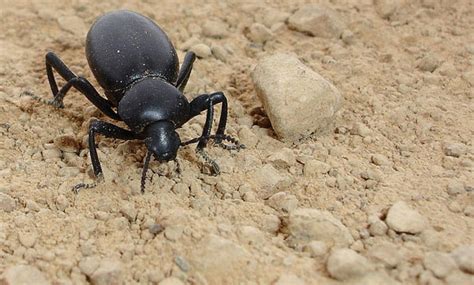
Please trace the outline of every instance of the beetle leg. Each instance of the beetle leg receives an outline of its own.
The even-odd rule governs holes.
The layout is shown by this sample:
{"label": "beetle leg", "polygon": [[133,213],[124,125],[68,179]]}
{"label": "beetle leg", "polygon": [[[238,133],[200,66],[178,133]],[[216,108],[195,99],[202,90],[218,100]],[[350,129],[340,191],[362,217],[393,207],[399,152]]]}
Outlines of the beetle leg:
{"label": "beetle leg", "polygon": [[190,51],[186,53],[186,54],[179,72],[178,78],[176,83],[176,87],[182,92],[183,92],[190,76],[194,62],[196,57],[194,53],[195,52]]}
{"label": "beetle leg", "polygon": [[[59,108],[63,108],[63,101],[64,97],[69,90],[73,86],[86,96],[96,107],[106,115],[116,120],[122,120],[119,116],[112,108],[113,106],[111,102],[101,96],[100,95],[87,79],[75,75],[61,60],[57,55],[52,52],[48,52],[46,55],[46,70],[52,93],[54,97],[51,101],[44,102]],[[59,75],[67,81],[65,85],[59,90],[54,76],[53,69],[57,71]],[[38,98],[41,101],[45,101]]]}
{"label": "beetle leg", "polygon": [[[92,163],[94,174],[99,182],[103,180],[103,173],[98,156],[95,141],[95,137],[96,133],[101,134],[107,137],[115,138],[125,140],[132,140],[138,138],[136,134],[128,130],[119,127],[109,123],[102,121],[96,120],[91,122],[89,129],[89,136],[88,140],[89,144],[90,155]],[[77,185],[72,189],[76,192],[83,188],[92,188],[96,186],[96,183],[90,184],[86,184],[82,183]]]}

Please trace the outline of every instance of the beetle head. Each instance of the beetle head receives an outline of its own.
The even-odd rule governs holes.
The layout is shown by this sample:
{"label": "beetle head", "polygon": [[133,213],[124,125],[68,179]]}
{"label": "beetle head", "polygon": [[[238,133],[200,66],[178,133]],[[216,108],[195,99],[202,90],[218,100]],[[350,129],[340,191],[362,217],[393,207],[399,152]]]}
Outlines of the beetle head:
{"label": "beetle head", "polygon": [[146,137],[144,141],[149,151],[154,154],[155,158],[159,161],[164,162],[176,159],[177,151],[181,143],[179,136],[176,132],[175,128],[173,123],[169,121],[159,121],[151,124],[145,129],[145,133]]}

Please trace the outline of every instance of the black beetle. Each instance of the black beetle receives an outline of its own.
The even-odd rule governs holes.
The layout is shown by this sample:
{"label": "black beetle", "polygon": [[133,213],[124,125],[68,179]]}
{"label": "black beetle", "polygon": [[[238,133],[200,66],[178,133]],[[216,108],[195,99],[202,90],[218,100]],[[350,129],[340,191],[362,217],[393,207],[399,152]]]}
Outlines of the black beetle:
{"label": "black beetle", "polygon": [[[190,103],[182,93],[190,76],[195,55],[192,51],[187,53],[179,70],[178,59],[175,49],[163,30],[150,19],[137,13],[129,11],[114,11],[99,17],[88,32],[86,42],[86,54],[89,65],[96,79],[105,92],[107,99],[103,98],[95,89],[88,80],[75,74],[52,52],[46,53],[46,71],[54,99],[45,102],[61,109],[65,95],[73,86],[86,96],[100,111],[114,120],[123,121],[131,130],[127,130],[103,121],[96,120],[91,123],[89,129],[89,147],[93,170],[98,181],[104,178],[96,150],[95,139],[96,133],[109,137],[127,140],[139,139],[144,141],[148,150],[144,164],[141,181],[141,190],[144,191],[147,168],[152,155],[161,162],[170,161],[176,158],[178,147],[198,142],[196,150],[212,168],[215,174],[219,174],[219,166],[203,152],[209,140],[213,139],[216,144],[226,149],[240,149],[245,147],[236,140],[224,134],[227,117],[227,100],[222,92],[199,95]],[[202,136],[183,143],[175,130],[204,110],[208,110]],[[213,105],[222,103],[222,107],[218,127],[215,135],[211,135],[213,116]],[[67,82],[59,91],[53,72],[54,68]],[[74,188],[76,192],[81,188],[89,188],[95,185],[81,183]],[[224,145],[223,140],[230,141],[233,145]]]}

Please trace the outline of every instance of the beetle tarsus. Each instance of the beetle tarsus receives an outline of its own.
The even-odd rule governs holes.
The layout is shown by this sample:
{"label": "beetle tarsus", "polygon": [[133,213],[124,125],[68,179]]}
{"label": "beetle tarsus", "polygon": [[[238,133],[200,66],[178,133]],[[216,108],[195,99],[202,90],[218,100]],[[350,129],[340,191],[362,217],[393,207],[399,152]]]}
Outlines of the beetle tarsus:
{"label": "beetle tarsus", "polygon": [[211,158],[209,156],[204,150],[205,149],[198,148],[196,151],[211,168],[212,170],[212,175],[215,176],[219,175],[220,173],[220,168],[218,164]]}
{"label": "beetle tarsus", "polygon": [[72,191],[76,194],[78,194],[80,190],[85,189],[89,189],[94,188],[100,183],[104,182],[104,177],[102,173],[100,173],[100,174],[96,176],[96,180],[92,183],[80,183],[76,185],[72,188]]}

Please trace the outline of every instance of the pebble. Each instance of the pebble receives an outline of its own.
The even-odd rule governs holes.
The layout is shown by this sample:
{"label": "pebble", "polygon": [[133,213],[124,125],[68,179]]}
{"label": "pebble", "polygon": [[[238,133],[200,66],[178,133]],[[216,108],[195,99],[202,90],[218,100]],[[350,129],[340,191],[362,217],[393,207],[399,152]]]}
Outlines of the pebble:
{"label": "pebble", "polygon": [[245,248],[225,238],[212,234],[210,234],[202,239],[195,247],[190,257],[191,263],[196,270],[201,273],[210,284],[228,284],[239,279],[239,275],[243,272],[248,272],[252,263],[252,256]]}
{"label": "pebble", "polygon": [[55,138],[54,138],[53,142],[56,147],[57,148],[62,151],[72,153],[76,153],[80,151],[80,145],[79,143],[74,136],[70,135],[62,135]]}
{"label": "pebble", "polygon": [[175,264],[184,272],[188,272],[190,268],[190,266],[188,262],[184,257],[180,256],[176,256],[175,260]]}
{"label": "pebble", "polygon": [[228,34],[228,25],[225,23],[219,20],[206,20],[203,25],[202,28],[203,35],[208,37],[217,38],[223,38],[227,36]]}
{"label": "pebble", "polygon": [[349,249],[337,249],[332,252],[328,258],[327,263],[327,269],[331,277],[341,281],[349,280],[354,278],[358,278],[368,273],[371,269],[370,264],[367,259],[359,254],[353,250]]}
{"label": "pebble", "polygon": [[260,98],[262,102],[276,134],[284,141],[294,141],[313,133],[327,128],[329,123],[342,105],[343,98],[339,91],[329,82],[301,62],[295,55],[279,53],[274,55],[265,57],[259,61],[252,73],[252,78]]}
{"label": "pebble", "polygon": [[445,155],[455,157],[459,157],[463,155],[467,152],[467,149],[465,145],[461,143],[445,143],[443,147],[443,151]]}
{"label": "pebble", "polygon": [[399,248],[395,245],[390,243],[381,243],[383,244],[376,245],[370,248],[367,253],[368,257],[382,263],[387,269],[391,269],[397,267],[400,262],[401,262],[403,257],[401,253]]}
{"label": "pebble", "polygon": [[303,251],[309,253],[311,257],[318,257],[325,256],[327,253],[329,249],[325,242],[319,241],[312,241],[308,243],[308,244],[304,246]]}
{"label": "pebble", "polygon": [[462,212],[462,209],[460,204],[456,201],[452,201],[448,204],[448,208],[451,212],[455,213],[459,213]]}
{"label": "pebble", "polygon": [[262,44],[269,40],[273,37],[273,35],[272,31],[262,24],[260,23],[253,23],[248,30],[247,34],[246,32],[246,37],[253,42],[257,43]]}
{"label": "pebble", "polygon": [[89,256],[82,258],[79,262],[78,267],[82,273],[90,278],[95,271],[96,271],[100,264],[100,257],[96,256]]}
{"label": "pebble", "polygon": [[446,277],[445,282],[446,280],[446,284],[464,285],[472,285],[473,283],[473,276],[468,274],[466,274],[460,271],[453,271],[450,275]]}
{"label": "pebble", "polygon": [[330,213],[326,211],[321,211],[316,209],[306,208],[300,208],[302,209],[297,209],[290,213],[288,225],[289,236],[287,240],[293,248],[301,248],[311,241],[321,241],[326,243],[330,246],[343,247],[348,246],[354,242],[354,240],[348,229],[337,219]]}
{"label": "pebble", "polygon": [[463,182],[456,180],[450,180],[447,186],[447,192],[449,195],[456,196],[456,195],[465,193],[465,187]]}
{"label": "pebble", "polygon": [[296,157],[292,149],[286,148],[282,148],[282,149],[275,152],[268,157],[267,160],[277,167],[287,168],[294,165],[296,162]]}
{"label": "pebble", "polygon": [[369,136],[373,133],[372,132],[364,123],[360,122],[355,122],[352,127],[350,131],[351,134],[354,135],[358,135],[364,138]]}
{"label": "pebble", "polygon": [[247,191],[249,192],[245,192],[242,196],[242,199],[247,202],[255,202],[257,201],[257,197],[256,193],[252,191]]}
{"label": "pebble", "polygon": [[411,209],[405,202],[399,201],[394,204],[389,210],[386,218],[386,222],[389,227],[395,231],[400,233],[404,233],[417,234],[421,232],[428,227],[428,222],[425,217],[424,217],[415,210]]}
{"label": "pebble", "polygon": [[35,284],[36,285],[47,285],[51,284],[46,278],[40,270],[35,267],[28,265],[16,265],[6,269],[0,277],[0,284],[11,285]]}
{"label": "pebble", "polygon": [[387,231],[388,231],[388,227],[383,221],[379,220],[370,223],[370,224],[368,229],[370,234],[373,236],[382,236],[386,235]]}
{"label": "pebble", "polygon": [[125,204],[121,207],[120,212],[128,221],[132,223],[133,222],[136,220],[137,214],[138,213],[134,206],[132,204],[126,203],[128,204]]}
{"label": "pebble", "polygon": [[185,283],[179,279],[175,277],[168,277],[162,280],[157,284],[161,285],[185,285]]}
{"label": "pebble", "polygon": [[279,217],[273,214],[265,214],[267,215],[263,215],[259,221],[259,225],[260,229],[264,231],[269,233],[274,234],[279,230],[281,225],[281,221]]}
{"label": "pebble", "polygon": [[298,31],[319,37],[328,38],[339,38],[344,30],[345,26],[341,18],[336,11],[324,5],[316,4],[309,4],[298,9],[288,20],[289,27]]}
{"label": "pebble", "polygon": [[242,142],[246,147],[250,149],[255,147],[259,140],[256,134],[249,128],[245,126],[243,126],[239,131],[238,135]]}
{"label": "pebble", "polygon": [[203,43],[199,43],[195,45],[194,45],[189,49],[194,52],[198,58],[207,58],[211,56],[212,54],[210,47]]}
{"label": "pebble", "polygon": [[148,229],[151,234],[154,235],[155,235],[159,234],[164,231],[164,227],[160,224],[152,223],[154,224],[149,225]]}
{"label": "pebble", "polygon": [[343,31],[341,35],[341,38],[344,43],[348,45],[353,44],[355,39],[354,34],[352,31],[346,29],[346,30]]}
{"label": "pebble", "polygon": [[441,61],[435,55],[431,54],[427,54],[422,58],[420,60],[417,65],[417,66],[421,71],[430,72],[434,72],[436,68],[440,65]]}
{"label": "pebble", "polygon": [[317,160],[313,159],[308,161],[304,164],[303,172],[305,177],[318,177],[324,174],[328,174],[331,168],[332,167],[328,164],[324,162]]}
{"label": "pebble", "polygon": [[106,258],[101,261],[98,268],[94,272],[90,278],[91,283],[94,285],[104,285],[117,284],[121,284],[123,280],[122,271],[122,264],[119,260],[111,259]]}
{"label": "pebble", "polygon": [[18,237],[20,244],[27,248],[30,248],[34,246],[36,242],[37,238],[37,234],[34,232],[19,232],[18,235]]}
{"label": "pebble", "polygon": [[305,285],[306,283],[300,278],[298,276],[291,273],[284,273],[271,285]]}
{"label": "pebble", "polygon": [[183,227],[178,225],[171,225],[167,227],[166,227],[164,231],[164,234],[167,239],[171,241],[175,241],[181,238],[183,231]]}
{"label": "pebble", "polygon": [[272,195],[268,200],[268,205],[274,209],[278,211],[282,211],[288,213],[296,209],[298,204],[298,200],[295,195],[290,194],[286,192],[279,192],[277,193]]}
{"label": "pebble", "polygon": [[457,264],[458,267],[463,271],[467,273],[474,274],[474,245],[463,245],[456,248],[456,249],[451,252],[451,255],[454,259]]}
{"label": "pebble", "polygon": [[7,194],[3,193],[0,192],[0,210],[5,212],[9,213],[15,210],[16,208],[16,201],[12,197]]}
{"label": "pebble", "polygon": [[467,206],[465,207],[463,212],[465,216],[470,217],[474,217],[474,206]]}
{"label": "pebble", "polygon": [[65,195],[60,194],[56,199],[56,206],[59,211],[63,211],[67,208],[68,208],[70,204],[69,205],[69,200],[67,199]]}
{"label": "pebble", "polygon": [[[455,260],[447,253],[439,252],[428,252],[425,256],[423,262],[425,268],[430,270],[435,276],[439,278],[443,278],[447,276],[450,272],[456,269],[457,267]],[[472,262],[474,260],[474,259],[470,261]]]}
{"label": "pebble", "polygon": [[75,35],[83,37],[87,32],[87,28],[83,21],[84,20],[79,17],[74,15],[69,15],[71,16],[62,16],[57,19],[60,28]]}
{"label": "pebble", "polygon": [[231,55],[229,51],[223,47],[224,46],[214,44],[214,45],[211,46],[211,51],[215,58],[223,62],[228,62],[230,58]]}
{"label": "pebble", "polygon": [[44,160],[52,160],[60,158],[61,156],[62,155],[60,150],[56,148],[52,149],[46,149],[42,151],[42,155]]}
{"label": "pebble", "polygon": [[388,19],[400,8],[401,4],[401,0],[374,0],[373,2],[376,11],[379,16],[384,19]]}
{"label": "pebble", "polygon": [[373,154],[371,157],[371,162],[376,165],[379,166],[385,166],[390,164],[390,160],[389,162],[388,158],[381,154]]}
{"label": "pebble", "polygon": [[263,188],[272,188],[276,186],[277,184],[285,179],[281,173],[271,165],[270,164],[266,164],[261,168],[257,169],[254,173],[254,177],[257,183]]}

